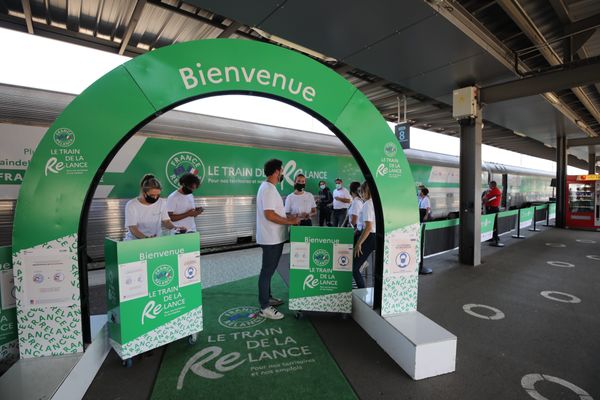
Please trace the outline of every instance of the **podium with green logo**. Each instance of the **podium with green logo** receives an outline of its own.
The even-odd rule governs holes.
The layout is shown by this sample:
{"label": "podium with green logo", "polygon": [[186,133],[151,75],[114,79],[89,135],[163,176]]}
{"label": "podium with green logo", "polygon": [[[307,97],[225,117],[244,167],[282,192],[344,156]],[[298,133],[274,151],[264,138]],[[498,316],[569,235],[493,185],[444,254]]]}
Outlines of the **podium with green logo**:
{"label": "podium with green logo", "polygon": [[200,239],[198,233],[192,233],[128,241],[117,241],[107,238],[105,242],[107,311],[110,344],[119,355],[129,366],[133,356],[153,349],[187,336],[194,342],[197,333],[203,329],[202,289],[200,262]]}
{"label": "podium with green logo", "polygon": [[290,234],[291,249],[290,254],[289,305],[289,310],[352,313],[352,271],[354,230],[349,228],[292,226]]}

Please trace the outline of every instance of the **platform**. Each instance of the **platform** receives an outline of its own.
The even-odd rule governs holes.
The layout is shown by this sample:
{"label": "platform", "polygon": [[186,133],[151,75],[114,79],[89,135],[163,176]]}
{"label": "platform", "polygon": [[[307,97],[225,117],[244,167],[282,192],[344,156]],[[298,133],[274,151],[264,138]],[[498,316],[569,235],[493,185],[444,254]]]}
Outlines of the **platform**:
{"label": "platform", "polygon": [[[600,352],[600,299],[597,295],[597,284],[600,280],[600,261],[586,256],[600,254],[600,239],[595,232],[573,231],[542,227],[542,232],[529,234],[526,240],[512,239],[503,235],[504,249],[482,245],[483,264],[477,268],[458,264],[456,250],[426,259],[427,264],[435,273],[420,278],[418,311],[458,337],[456,372],[414,382],[355,321],[339,319],[327,314],[308,314],[321,339],[360,399],[531,399],[532,390],[550,400],[580,398],[573,391],[557,382],[575,385],[595,399],[600,399],[599,365],[597,356]],[[85,399],[125,398],[132,399],[147,399],[152,391],[164,349],[160,349],[142,357],[130,370],[122,368],[116,355],[112,351],[86,394]],[[567,293],[581,300],[578,304],[554,301],[540,294],[548,291]],[[287,279],[287,263],[284,256],[279,269],[282,278]],[[466,313],[463,306],[476,304],[469,309],[483,318]],[[504,317],[499,319],[496,312],[481,305],[499,309]],[[561,301],[571,298],[555,294]],[[231,259],[241,258],[231,252]]]}

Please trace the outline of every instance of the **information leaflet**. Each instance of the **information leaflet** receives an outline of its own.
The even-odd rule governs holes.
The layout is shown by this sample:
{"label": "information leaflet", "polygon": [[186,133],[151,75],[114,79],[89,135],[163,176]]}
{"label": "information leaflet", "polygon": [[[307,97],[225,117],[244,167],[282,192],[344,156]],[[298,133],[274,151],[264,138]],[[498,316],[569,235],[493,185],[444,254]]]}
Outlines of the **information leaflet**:
{"label": "information leaflet", "polygon": [[16,315],[16,296],[14,282],[11,252],[11,247],[0,247],[0,375],[8,369],[18,358],[18,343]]}
{"label": "information leaflet", "polygon": [[158,347],[189,335],[195,334],[203,329],[202,294],[200,259],[200,239],[198,233],[185,234],[119,242],[109,239],[105,241],[107,297],[110,342],[116,352],[124,359]]}
{"label": "information leaflet", "polygon": [[330,312],[351,313],[352,309],[351,305],[353,248],[354,230],[349,228],[292,226],[290,236],[291,247],[290,259],[289,306],[290,310],[297,310]]}

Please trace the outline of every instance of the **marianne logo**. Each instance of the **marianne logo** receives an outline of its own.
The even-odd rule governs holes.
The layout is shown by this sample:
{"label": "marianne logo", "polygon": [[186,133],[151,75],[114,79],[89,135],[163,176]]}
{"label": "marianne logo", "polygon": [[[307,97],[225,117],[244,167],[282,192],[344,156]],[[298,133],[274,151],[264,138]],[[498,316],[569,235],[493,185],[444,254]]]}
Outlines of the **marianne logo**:
{"label": "marianne logo", "polygon": [[257,307],[245,306],[239,306],[228,310],[227,310],[220,315],[218,319],[219,324],[227,328],[234,329],[244,329],[259,325],[266,320],[258,314],[259,310]]}
{"label": "marianne logo", "polygon": [[162,287],[168,285],[173,280],[174,274],[174,269],[170,265],[164,264],[156,268],[152,276],[153,281],[157,286]]}
{"label": "marianne logo", "polygon": [[313,254],[312,259],[316,266],[323,267],[325,266],[329,263],[331,258],[330,255],[328,251],[324,249],[317,249]]}
{"label": "marianne logo", "polygon": [[406,252],[400,252],[396,258],[396,265],[401,268],[404,268],[408,266],[410,262],[410,255]]}
{"label": "marianne logo", "polygon": [[392,157],[396,156],[397,151],[397,147],[393,142],[389,142],[385,144],[384,148],[384,152],[387,157]]}
{"label": "marianne logo", "polygon": [[184,152],[179,152],[172,155],[167,162],[165,172],[169,182],[170,182],[173,187],[178,188],[179,186],[179,178],[186,173],[191,173],[198,176],[202,184],[205,173],[205,167],[200,157],[190,152],[182,151]]}
{"label": "marianne logo", "polygon": [[60,147],[66,148],[71,146],[75,141],[75,134],[70,129],[66,128],[59,128],[54,132],[53,137],[54,142]]}

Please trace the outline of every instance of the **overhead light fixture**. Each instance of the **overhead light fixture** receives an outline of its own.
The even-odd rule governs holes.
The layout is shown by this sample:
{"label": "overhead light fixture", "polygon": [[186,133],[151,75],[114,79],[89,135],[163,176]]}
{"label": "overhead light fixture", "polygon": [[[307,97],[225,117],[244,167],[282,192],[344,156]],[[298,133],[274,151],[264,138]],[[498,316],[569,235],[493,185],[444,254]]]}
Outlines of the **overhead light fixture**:
{"label": "overhead light fixture", "polygon": [[587,125],[582,121],[581,120],[577,120],[575,121],[578,126],[583,129],[587,129]]}
{"label": "overhead light fixture", "polygon": [[257,33],[264,38],[272,41],[295,50],[309,55],[324,61],[334,63],[338,61],[335,58],[329,57],[323,54],[310,49],[282,38],[275,35],[270,34],[258,28],[254,27],[252,29]]}
{"label": "overhead light fixture", "polygon": [[559,100],[557,96],[552,93],[548,92],[550,93],[546,93],[546,96],[552,103],[557,104],[559,103]]}
{"label": "overhead light fixture", "polygon": [[545,144],[543,145],[549,148],[552,148],[555,147],[551,145],[546,143],[542,143]]}
{"label": "overhead light fixture", "polygon": [[519,136],[522,137],[526,137],[528,136],[522,133],[517,131],[513,131],[514,134]]}

